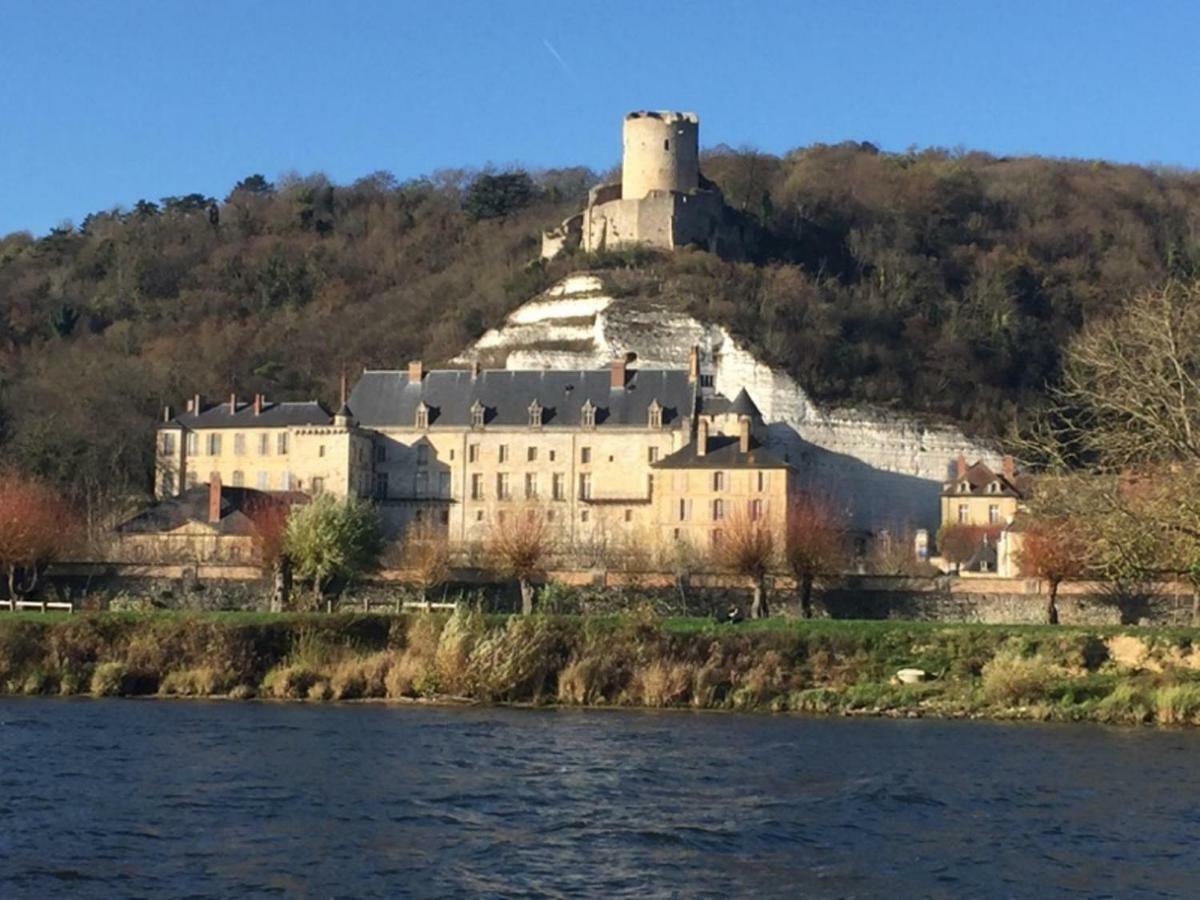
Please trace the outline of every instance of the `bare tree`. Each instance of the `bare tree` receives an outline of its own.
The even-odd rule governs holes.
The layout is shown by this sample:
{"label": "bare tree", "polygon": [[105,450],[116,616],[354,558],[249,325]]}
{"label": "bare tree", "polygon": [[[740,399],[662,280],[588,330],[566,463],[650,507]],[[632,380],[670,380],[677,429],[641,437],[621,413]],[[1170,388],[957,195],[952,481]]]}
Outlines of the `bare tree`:
{"label": "bare tree", "polygon": [[422,602],[429,604],[429,593],[447,580],[450,570],[450,551],[447,530],[426,519],[409,524],[404,533],[401,554],[401,565],[417,588]]}
{"label": "bare tree", "polygon": [[69,506],[59,493],[40,480],[13,472],[0,473],[0,564],[4,568],[9,596],[13,598],[34,592],[48,564],[61,556],[73,543],[77,534],[76,520]]}
{"label": "bare tree", "polygon": [[521,596],[523,615],[530,615],[533,611],[533,589],[532,580],[543,568],[553,546],[553,529],[544,509],[537,505],[526,505],[494,513],[489,525],[485,546],[486,555],[499,572],[517,581]]}
{"label": "bare tree", "polygon": [[288,518],[291,506],[285,501],[274,497],[265,496],[248,505],[247,514],[253,525],[254,531],[253,538],[255,555],[261,569],[272,578],[271,611],[280,612],[287,608],[290,598],[292,583],[292,567],[290,558],[285,551]]}
{"label": "bare tree", "polygon": [[766,587],[767,577],[778,562],[778,556],[775,537],[766,521],[762,519],[753,519],[739,510],[727,522],[714,549],[715,561],[721,566],[746,577],[751,581],[753,593],[750,614],[750,618],[764,618],[770,615]]}
{"label": "bare tree", "polygon": [[1024,528],[1018,553],[1018,564],[1022,573],[1045,580],[1049,588],[1046,615],[1048,624],[1058,624],[1059,618],[1056,601],[1059,587],[1064,580],[1082,577],[1087,571],[1087,546],[1080,529],[1067,518],[1032,520]]}
{"label": "bare tree", "polygon": [[835,505],[825,498],[811,495],[801,495],[794,500],[788,511],[785,558],[799,586],[801,613],[806,618],[811,617],[813,585],[816,578],[835,574],[843,569],[847,563],[846,517]]}

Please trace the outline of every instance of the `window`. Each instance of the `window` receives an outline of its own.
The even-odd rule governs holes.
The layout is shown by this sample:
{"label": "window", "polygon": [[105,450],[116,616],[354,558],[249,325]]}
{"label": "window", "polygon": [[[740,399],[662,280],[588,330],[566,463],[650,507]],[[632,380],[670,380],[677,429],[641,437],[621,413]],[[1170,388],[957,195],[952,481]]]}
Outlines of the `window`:
{"label": "window", "polygon": [[476,443],[468,445],[468,462],[473,463],[477,463],[479,459],[480,445]]}
{"label": "window", "polygon": [[508,462],[509,458],[509,448],[507,444],[503,444],[498,446],[498,461],[502,464]]}
{"label": "window", "polygon": [[287,455],[289,448],[289,435],[285,432],[279,434],[277,437],[277,455]]}
{"label": "window", "polygon": [[559,501],[565,500],[565,481],[563,473],[554,473],[552,477],[552,500]]}
{"label": "window", "polygon": [[718,471],[713,474],[712,483],[713,490],[718,492],[726,490],[726,482],[725,473],[722,471]]}
{"label": "window", "polygon": [[988,523],[994,525],[1000,523],[1000,512],[998,504],[990,504],[988,507]]}
{"label": "window", "polygon": [[582,447],[580,451],[580,460],[581,464],[590,464],[591,460],[591,447]]}
{"label": "window", "polygon": [[326,449],[324,444],[318,445],[318,457],[323,458],[325,457],[325,451]]}
{"label": "window", "polygon": [[583,510],[581,513],[580,520],[585,523],[589,521],[589,510]]}
{"label": "window", "polygon": [[763,517],[763,501],[756,499],[749,502],[749,517],[751,521],[760,521]]}
{"label": "window", "polygon": [[221,435],[217,434],[208,434],[206,440],[206,451],[208,455],[213,456],[221,455]]}
{"label": "window", "polygon": [[678,515],[679,521],[688,521],[691,516],[691,505],[692,503],[690,499],[682,498],[679,501],[679,506]]}
{"label": "window", "polygon": [[669,143],[669,139],[664,139],[664,151],[669,151],[670,148]]}
{"label": "window", "polygon": [[293,481],[291,473],[284,471],[281,476],[280,483],[281,489],[285,490],[285,491],[293,489]]}
{"label": "window", "polygon": [[375,446],[374,451],[374,458],[375,462],[380,463],[387,461],[387,448],[385,444],[381,443]]}
{"label": "window", "polygon": [[175,451],[175,434],[172,432],[164,432],[161,434],[160,447],[160,453],[164,455],[173,455]]}
{"label": "window", "polygon": [[429,445],[423,443],[417,445],[416,452],[416,464],[419,466],[426,466],[429,461]]}
{"label": "window", "polygon": [[455,452],[454,448],[450,448],[448,452],[448,456],[450,461],[455,461]]}
{"label": "window", "polygon": [[591,428],[595,427],[596,408],[589,399],[583,405],[581,409],[581,425],[586,428]]}
{"label": "window", "polygon": [[528,408],[529,422],[529,426],[533,428],[540,428],[542,425],[543,408],[537,400],[534,400]]}
{"label": "window", "polygon": [[725,512],[724,501],[721,499],[712,500],[712,517],[713,521],[722,521],[725,516]]}
{"label": "window", "polygon": [[234,455],[239,456],[245,455],[245,435],[241,433],[235,433],[233,443]]}
{"label": "window", "polygon": [[553,463],[556,459],[556,451],[552,449],[548,451],[548,460]]}
{"label": "window", "polygon": [[470,495],[472,500],[479,500],[483,499],[483,474],[476,473],[471,475],[471,490]]}
{"label": "window", "polygon": [[269,455],[269,435],[265,433],[260,433],[258,436],[257,449],[258,455],[263,456]]}
{"label": "window", "polygon": [[681,529],[675,528],[673,531],[673,538],[675,541],[679,541],[681,537]]}
{"label": "window", "polygon": [[188,455],[198,455],[198,435],[194,432],[188,432],[186,438],[186,451]]}
{"label": "window", "polygon": [[244,473],[240,470],[235,470],[232,474],[232,485],[236,487],[240,487],[244,486]]}
{"label": "window", "polygon": [[162,472],[160,479],[160,494],[173,494],[175,481],[173,472]]}
{"label": "window", "polygon": [[961,493],[966,493],[970,491],[970,486],[968,482],[964,481],[958,485],[958,491]]}
{"label": "window", "polygon": [[529,446],[527,449],[527,462],[536,462],[538,457],[538,448],[535,446]]}
{"label": "window", "polygon": [[714,376],[711,374],[701,374],[700,379],[700,384],[702,388],[712,388],[714,384]]}
{"label": "window", "polygon": [[659,448],[655,447],[650,447],[648,450],[648,463],[653,464],[659,460]]}
{"label": "window", "polygon": [[476,521],[481,523],[484,519],[484,511],[480,510],[476,512]]}
{"label": "window", "polygon": [[416,473],[415,478],[415,493],[417,497],[423,498],[427,496],[428,490],[428,473],[421,471]]}
{"label": "window", "polygon": [[648,409],[648,427],[657,429],[662,427],[662,407],[658,404],[657,400],[653,400]]}
{"label": "window", "polygon": [[633,513],[632,509],[624,509],[624,520],[626,523],[630,523],[633,517]]}
{"label": "window", "polygon": [[324,477],[313,477],[311,480],[311,491],[314,495],[322,493],[324,489]]}
{"label": "window", "polygon": [[441,524],[445,525],[449,525],[449,510],[445,509],[440,511],[439,518]]}
{"label": "window", "polygon": [[767,478],[767,472],[759,471],[756,478],[758,491],[762,492],[766,490]]}
{"label": "window", "polygon": [[480,428],[484,426],[485,410],[481,403],[477,401],[471,406],[471,426],[474,428]]}
{"label": "window", "polygon": [[526,473],[525,478],[525,499],[534,499],[538,497],[538,481],[536,473]]}
{"label": "window", "polygon": [[267,490],[269,486],[269,477],[267,472],[259,471],[256,475],[256,485],[259,490]]}
{"label": "window", "polygon": [[579,477],[579,490],[578,495],[580,499],[590,499],[592,486],[590,473],[581,473]]}
{"label": "window", "polygon": [[429,425],[429,411],[427,406],[422,402],[417,405],[415,420],[415,427],[419,429],[427,429]]}
{"label": "window", "polygon": [[965,504],[959,504],[957,512],[957,520],[959,524],[965,524],[969,522],[968,506]]}
{"label": "window", "polygon": [[439,472],[439,490],[438,495],[443,498],[450,498],[451,494],[451,477],[449,472]]}
{"label": "window", "polygon": [[508,473],[497,473],[496,478],[496,490],[497,498],[501,500],[506,500],[511,499],[511,493]]}
{"label": "window", "polygon": [[719,529],[713,529],[711,533],[711,543],[713,547],[718,547],[721,543],[723,535],[722,530],[718,528]]}

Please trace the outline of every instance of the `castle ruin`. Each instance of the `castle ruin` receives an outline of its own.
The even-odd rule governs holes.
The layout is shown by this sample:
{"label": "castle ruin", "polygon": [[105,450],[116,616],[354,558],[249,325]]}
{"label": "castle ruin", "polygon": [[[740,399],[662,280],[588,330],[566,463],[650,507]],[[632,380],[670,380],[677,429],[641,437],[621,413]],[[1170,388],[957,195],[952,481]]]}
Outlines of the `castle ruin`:
{"label": "castle ruin", "polygon": [[695,245],[730,259],[745,256],[749,227],[726,203],[718,187],[703,177],[699,167],[698,117],[691,112],[639,111],[626,114],[623,126],[623,152],[621,181],[596,185],[589,192],[586,208],[543,234],[542,257],[548,259],[573,249],[595,252],[636,244],[670,250]]}

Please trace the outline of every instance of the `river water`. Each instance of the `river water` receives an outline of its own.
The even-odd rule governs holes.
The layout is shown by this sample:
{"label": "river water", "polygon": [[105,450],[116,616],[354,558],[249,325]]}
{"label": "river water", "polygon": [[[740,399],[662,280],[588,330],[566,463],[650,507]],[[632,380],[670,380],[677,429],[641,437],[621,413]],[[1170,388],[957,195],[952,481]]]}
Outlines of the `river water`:
{"label": "river water", "polygon": [[13,698],[0,700],[0,897],[244,896],[273,895],[327,897],[492,895],[917,897],[1200,896],[1200,733],[959,722],[826,719],[760,715],[431,708],[402,706]]}

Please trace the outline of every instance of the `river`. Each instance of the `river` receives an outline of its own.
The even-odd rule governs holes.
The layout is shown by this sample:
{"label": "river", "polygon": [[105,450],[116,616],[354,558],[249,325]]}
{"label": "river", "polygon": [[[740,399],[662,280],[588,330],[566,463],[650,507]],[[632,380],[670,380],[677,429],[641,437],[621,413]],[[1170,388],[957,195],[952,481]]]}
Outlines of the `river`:
{"label": "river", "polygon": [[790,716],[177,701],[0,699],[0,897],[238,896],[273,895],[328,897],[493,895],[914,897],[1195,896],[1200,892],[1200,733],[965,722],[821,719]]}

